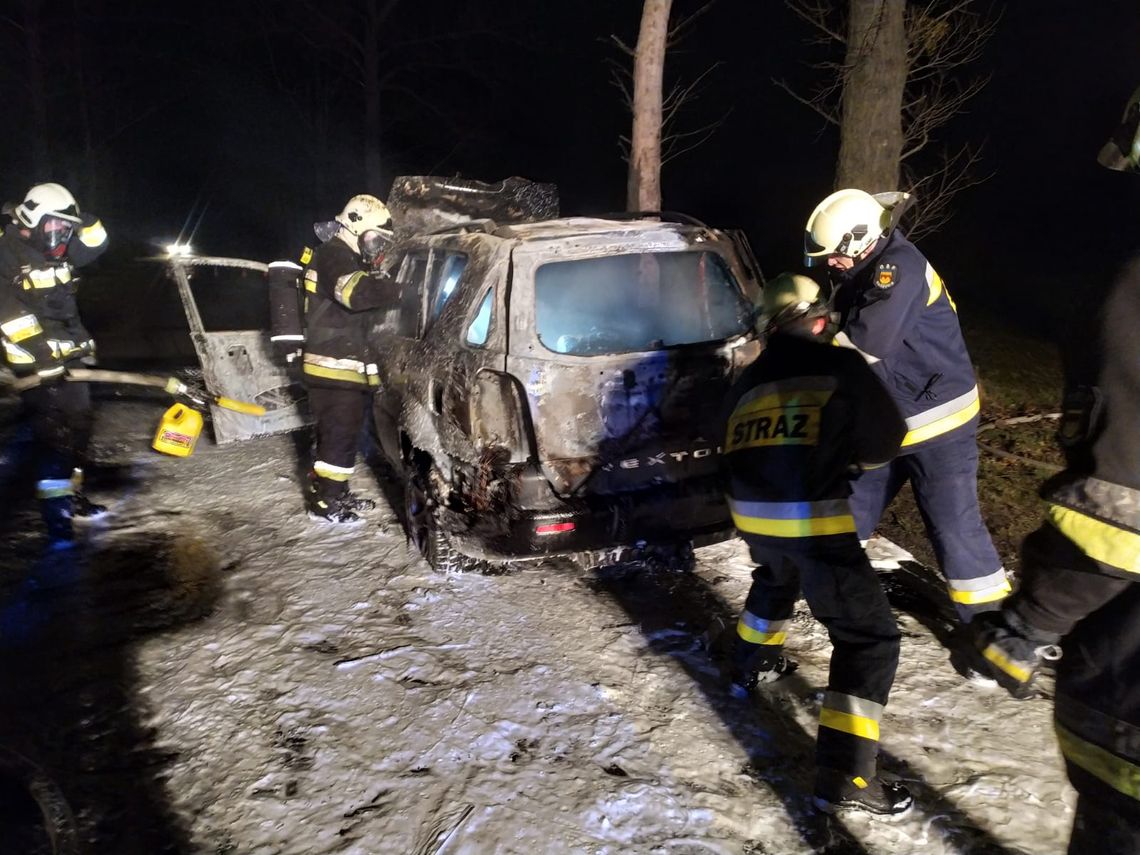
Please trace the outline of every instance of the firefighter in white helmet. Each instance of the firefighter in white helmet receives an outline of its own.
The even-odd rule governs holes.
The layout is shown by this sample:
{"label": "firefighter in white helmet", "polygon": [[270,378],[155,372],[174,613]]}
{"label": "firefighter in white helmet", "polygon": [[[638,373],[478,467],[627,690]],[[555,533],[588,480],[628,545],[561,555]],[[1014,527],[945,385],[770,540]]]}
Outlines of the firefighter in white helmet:
{"label": "firefighter in white helmet", "polygon": [[805,252],[807,265],[827,263],[834,287],[834,306],[841,318],[836,343],[858,350],[889,390],[908,424],[900,454],[890,465],[867,473],[855,483],[851,502],[860,538],[866,540],[901,487],[909,481],[961,623],[968,623],[977,612],[996,608],[1010,590],[1003,565],[982,519],[978,503],[976,430],[979,416],[979,395],[973,367],[960,329],[956,307],[941,276],[895,224],[911,200],[908,194],[888,193],[874,196],[859,189],[842,189],[828,196],[815,209],[806,223]]}
{"label": "firefighter in white helmet", "polygon": [[358,441],[379,377],[368,334],[375,315],[370,311],[398,306],[399,293],[396,281],[381,269],[385,248],[391,244],[392,219],[386,204],[372,195],[354,195],[335,219],[335,234],[315,250],[302,275],[305,293],[305,336],[302,370],[316,424],[315,458],[305,499],[310,515],[340,524],[359,520],[358,512],[374,508],[374,501],[353,496],[347,485],[355,464]]}
{"label": "firefighter in white helmet", "polygon": [[736,383],[728,396],[723,461],[732,516],[756,566],[731,655],[730,678],[734,694],[743,694],[790,673],[796,666],[781,653],[801,587],[811,610],[827,628],[834,650],[820,714],[815,797],[823,810],[855,810],[879,814],[900,814],[912,801],[904,786],[881,779],[877,772],[879,722],[893,682],[899,654],[899,633],[885,594],[859,542],[849,502],[851,477],[866,467],[886,465],[896,453],[906,428],[890,396],[863,361],[849,350],[832,347],[829,308],[811,278],[785,273],[768,283],[763,292],[767,346]]}
{"label": "firefighter in white helmet", "polygon": [[64,546],[72,541],[72,517],[93,515],[105,510],[78,493],[83,474],[80,467],[88,445],[93,419],[87,384],[63,382],[69,367],[94,355],[94,342],[80,319],[76,299],[77,275],[74,268],[90,263],[106,249],[107,235],[98,217],[81,212],[72,194],[60,184],[46,183],[30,187],[19,204],[4,206],[11,219],[0,238],[0,335],[8,367],[18,376],[38,375],[41,382],[21,395],[32,425],[37,451],[37,494],[51,543]]}

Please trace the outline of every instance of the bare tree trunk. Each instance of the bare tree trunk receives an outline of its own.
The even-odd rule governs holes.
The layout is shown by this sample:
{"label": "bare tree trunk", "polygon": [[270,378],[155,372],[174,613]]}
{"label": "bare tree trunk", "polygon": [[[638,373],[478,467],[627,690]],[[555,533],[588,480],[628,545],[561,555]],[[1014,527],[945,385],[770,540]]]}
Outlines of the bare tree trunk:
{"label": "bare tree trunk", "polygon": [[382,167],[380,141],[381,118],[380,113],[380,47],[378,42],[381,18],[387,14],[378,9],[378,0],[369,0],[366,12],[365,31],[363,35],[364,96],[365,100],[365,178],[366,192],[377,196],[381,195]]}
{"label": "bare tree trunk", "polygon": [[28,62],[28,90],[31,103],[32,123],[27,141],[33,153],[34,182],[42,182],[51,178],[52,162],[49,146],[47,100],[44,77],[44,61],[41,37],[40,0],[24,0],[24,29]]}
{"label": "bare tree trunk", "polygon": [[903,141],[901,114],[904,88],[907,80],[907,47],[905,25],[905,0],[850,0],[845,79],[843,88],[840,150],[836,178],[837,188],[856,187],[872,193],[897,189]]}
{"label": "bare tree trunk", "polygon": [[636,51],[633,87],[633,121],[631,137],[627,194],[627,209],[635,211],[653,211],[661,209],[661,139],[663,84],[663,73],[668,34],[669,19],[672,0],[644,0],[643,11]]}

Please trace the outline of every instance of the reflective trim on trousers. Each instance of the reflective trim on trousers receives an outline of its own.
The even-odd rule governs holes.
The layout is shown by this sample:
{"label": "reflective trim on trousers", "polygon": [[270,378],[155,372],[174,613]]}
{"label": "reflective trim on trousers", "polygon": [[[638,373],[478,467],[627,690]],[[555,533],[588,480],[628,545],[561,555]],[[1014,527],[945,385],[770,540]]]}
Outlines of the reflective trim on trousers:
{"label": "reflective trim on trousers", "polygon": [[1062,753],[1067,760],[1119,792],[1136,800],[1140,800],[1140,766],[1082,739],[1058,723],[1055,723],[1055,730]]}
{"label": "reflective trim on trousers", "polygon": [[318,477],[341,482],[348,481],[354,471],[353,467],[342,467],[333,465],[320,460],[314,462],[314,472]]}
{"label": "reflective trim on trousers", "polygon": [[970,391],[948,402],[906,419],[907,432],[900,446],[905,447],[925,441],[948,432],[970,421],[980,410],[980,402],[976,384]]}
{"label": "reflective trim on trousers", "polygon": [[970,605],[992,602],[1003,599],[1012,591],[1003,567],[999,569],[988,575],[969,579],[948,579],[949,594],[952,602]]}
{"label": "reflective trim on trousers", "polygon": [[74,485],[72,479],[43,479],[36,482],[36,494],[38,499],[49,499],[70,496],[74,495]]}
{"label": "reflective trim on trousers", "polygon": [[729,497],[728,501],[736,527],[742,532],[766,536],[792,538],[856,532],[855,522],[846,499],[826,500],[811,502],[764,502],[737,500]]}
{"label": "reflective trim on trousers", "polygon": [[742,613],[737,626],[738,636],[745,642],[758,645],[781,646],[785,643],[788,620],[767,620],[756,616],[746,610]]}
{"label": "reflective trim on trousers", "polygon": [[1086,555],[1095,560],[1130,573],[1140,573],[1140,535],[1102,521],[1073,509],[1054,504],[1048,504],[1046,514],[1047,520]]}
{"label": "reflective trim on trousers", "polygon": [[851,695],[829,691],[825,693],[820,713],[820,727],[826,727],[866,739],[878,741],[880,734],[879,724],[884,708],[881,704]]}

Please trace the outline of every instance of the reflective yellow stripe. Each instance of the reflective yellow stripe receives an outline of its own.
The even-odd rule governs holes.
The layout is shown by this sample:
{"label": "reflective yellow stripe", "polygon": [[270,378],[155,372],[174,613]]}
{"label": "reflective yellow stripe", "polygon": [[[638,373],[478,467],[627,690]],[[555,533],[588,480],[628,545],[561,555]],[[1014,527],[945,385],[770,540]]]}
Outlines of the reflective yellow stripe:
{"label": "reflective yellow stripe", "polygon": [[786,632],[784,628],[787,624],[788,620],[768,620],[756,616],[746,610],[741,615],[738,622],[737,629],[738,636],[743,640],[749,643],[760,645],[780,646],[784,644],[786,639]]}
{"label": "reflective yellow stripe", "polygon": [[330,368],[306,362],[303,366],[303,372],[314,376],[343,381],[367,385],[367,380],[364,375],[356,371],[345,369],[338,369]]}
{"label": "reflective yellow stripe", "polygon": [[1032,670],[1022,666],[1010,659],[995,645],[991,644],[982,651],[982,655],[996,667],[1021,683],[1028,683],[1032,676]]}
{"label": "reflective yellow stripe", "polygon": [[353,473],[353,469],[349,467],[341,467],[330,464],[323,461],[314,461],[314,473],[318,476],[330,480],[341,482],[348,481]]}
{"label": "reflective yellow stripe", "polygon": [[306,291],[310,293],[315,293],[317,289],[317,280],[318,278],[315,270],[305,270],[304,279],[304,286]]}
{"label": "reflective yellow stripe", "polygon": [[38,334],[42,333],[42,328],[34,314],[27,314],[11,321],[0,324],[0,330],[10,341],[17,343]]}
{"label": "reflective yellow stripe", "polygon": [[987,575],[970,579],[948,579],[948,589],[951,600],[957,603],[968,604],[974,604],[992,602],[1003,598],[1010,593],[1011,588],[1003,567],[999,567],[996,571]]}
{"label": "reflective yellow stripe", "polygon": [[45,289],[55,287],[59,281],[70,281],[70,275],[68,274],[66,279],[57,279],[56,271],[53,269],[33,269],[28,271],[24,278],[24,290],[34,289]]}
{"label": "reflective yellow stripe", "polygon": [[1055,724],[1056,733],[1061,750],[1066,759],[1124,795],[1140,801],[1140,767],[1135,764],[1080,738],[1059,724]]}
{"label": "reflective yellow stripe", "polygon": [[300,260],[300,265],[305,265],[309,263],[313,255],[313,252],[311,248],[305,247],[301,255]]}
{"label": "reflective yellow stripe", "polygon": [[950,599],[954,602],[968,605],[986,603],[1004,599],[1012,590],[1009,582],[1005,581],[1001,585],[978,591],[966,591],[949,589]]}
{"label": "reflective yellow stripe", "polygon": [[98,247],[107,240],[107,234],[101,221],[97,220],[92,225],[82,228],[79,232],[79,240],[86,246],[91,248]]}
{"label": "reflective yellow stripe", "polygon": [[1046,514],[1047,520],[1089,557],[1118,569],[1133,573],[1140,573],[1140,535],[1104,522],[1069,508],[1049,503]]}
{"label": "reflective yellow stripe", "polygon": [[850,514],[826,517],[798,519],[775,519],[743,516],[734,512],[733,517],[735,525],[740,531],[753,534],[789,538],[847,533],[854,533],[856,529],[854,518]]}
{"label": "reflective yellow stripe", "polygon": [[929,290],[929,295],[926,305],[930,306],[941,296],[943,289],[943,283],[941,278],[928,262],[926,269],[926,279]]}
{"label": "reflective yellow stripe", "polygon": [[980,400],[976,398],[971,403],[961,410],[946,416],[921,427],[908,431],[901,444],[904,447],[922,442],[950,431],[970,421],[980,410]]}
{"label": "reflective yellow stripe", "polygon": [[35,358],[30,352],[5,338],[3,344],[7,360],[11,364],[18,365],[35,364]]}
{"label": "reflective yellow stripe", "polygon": [[880,734],[879,722],[874,719],[823,707],[820,712],[819,725],[867,739],[878,741]]}

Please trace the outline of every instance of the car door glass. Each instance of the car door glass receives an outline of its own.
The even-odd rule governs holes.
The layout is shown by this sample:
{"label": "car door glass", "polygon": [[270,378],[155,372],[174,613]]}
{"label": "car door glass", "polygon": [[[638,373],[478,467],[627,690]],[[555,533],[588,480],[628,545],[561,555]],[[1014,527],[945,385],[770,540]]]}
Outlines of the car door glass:
{"label": "car door glass", "polygon": [[466,267],[467,261],[467,255],[459,253],[448,253],[441,258],[437,259],[433,267],[432,283],[429,289],[431,304],[428,318],[430,322],[435,320],[440,314],[444,306],[455,291],[457,285]]}
{"label": "car door glass", "polygon": [[486,345],[490,329],[494,290],[488,290],[484,297],[474,318],[468,328],[466,336],[467,343],[478,346]]}

